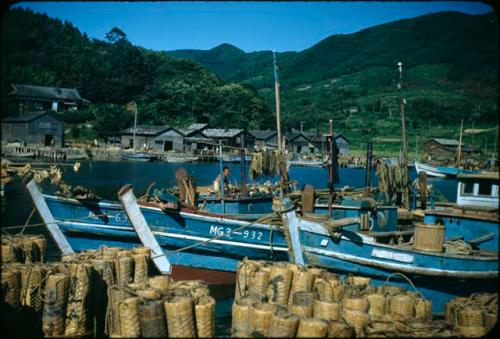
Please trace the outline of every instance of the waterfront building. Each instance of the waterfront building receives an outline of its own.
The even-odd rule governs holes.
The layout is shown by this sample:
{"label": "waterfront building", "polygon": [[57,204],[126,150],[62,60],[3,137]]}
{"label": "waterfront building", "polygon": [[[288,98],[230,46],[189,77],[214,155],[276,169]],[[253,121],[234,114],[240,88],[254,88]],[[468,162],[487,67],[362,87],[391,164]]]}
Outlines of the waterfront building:
{"label": "waterfront building", "polygon": [[21,84],[11,84],[13,91],[8,94],[18,105],[20,114],[27,112],[46,110],[52,110],[57,112],[61,111],[76,110],[80,110],[86,107],[90,104],[89,100],[83,98],[76,88],[66,88],[45,86],[41,86]]}
{"label": "waterfront building", "polygon": [[[153,126],[137,125],[135,131],[136,150],[143,149],[153,150],[162,152],[173,151],[183,151],[184,143],[184,135],[176,129],[168,125],[158,126]],[[134,148],[134,126],[121,131],[121,144],[123,148]]]}
{"label": "waterfront building", "polygon": [[25,113],[19,116],[3,118],[1,123],[2,137],[2,143],[17,143],[21,146],[42,146],[55,147],[59,148],[64,146],[64,123],[52,114],[46,111],[41,111],[37,112]]}

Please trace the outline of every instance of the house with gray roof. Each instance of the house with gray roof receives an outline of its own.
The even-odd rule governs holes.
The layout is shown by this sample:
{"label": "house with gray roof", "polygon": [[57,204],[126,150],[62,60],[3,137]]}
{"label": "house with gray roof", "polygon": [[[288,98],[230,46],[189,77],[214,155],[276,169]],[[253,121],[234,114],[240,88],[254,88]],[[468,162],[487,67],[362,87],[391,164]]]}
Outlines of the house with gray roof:
{"label": "house with gray roof", "polygon": [[[432,138],[424,143],[424,151],[426,154],[436,158],[450,159],[454,159],[458,153],[459,141],[454,139],[436,138]],[[461,152],[464,157],[473,155],[477,154],[481,152],[478,148],[472,145],[462,144],[461,147]]]}
{"label": "house with gray roof", "polygon": [[217,143],[221,142],[225,145],[235,147],[240,147],[241,145],[242,137],[245,132],[243,129],[205,129],[201,132],[205,137],[213,140]]}
{"label": "house with gray roof", "polygon": [[[334,139],[336,143],[337,147],[339,151],[339,155],[349,155],[349,147],[350,143],[348,139],[343,135],[339,133],[334,133]],[[308,134],[308,136],[313,143],[320,149],[321,153],[326,154],[328,151],[328,144],[326,136],[322,134],[317,133],[315,134]]]}
{"label": "house with gray roof", "polygon": [[11,117],[7,117],[1,120],[2,143],[18,143],[23,146],[38,146],[57,147],[59,148],[64,146],[64,123],[45,110],[37,112],[26,113],[20,116]]}
{"label": "house with gray roof", "polygon": [[76,88],[67,88],[18,84],[11,84],[13,90],[8,94],[19,104],[19,113],[46,110],[60,111],[75,110],[80,110],[90,104],[89,100],[83,98]]}
{"label": "house with gray roof", "polygon": [[285,135],[285,146],[288,151],[295,154],[303,154],[301,155],[310,154],[316,154],[320,153],[320,149],[312,141],[307,135],[302,132],[293,132]]}
{"label": "house with gray roof", "polygon": [[132,127],[126,129],[121,132],[121,144],[123,148],[134,148],[134,129],[135,131],[135,137],[136,149],[150,149],[161,152],[176,151],[184,151],[184,137],[182,133],[173,127],[167,125],[157,126],[137,125],[135,129]]}
{"label": "house with gray roof", "polygon": [[258,150],[273,149],[277,149],[277,132],[269,130],[251,130],[248,132],[248,136],[246,140],[247,149]]}

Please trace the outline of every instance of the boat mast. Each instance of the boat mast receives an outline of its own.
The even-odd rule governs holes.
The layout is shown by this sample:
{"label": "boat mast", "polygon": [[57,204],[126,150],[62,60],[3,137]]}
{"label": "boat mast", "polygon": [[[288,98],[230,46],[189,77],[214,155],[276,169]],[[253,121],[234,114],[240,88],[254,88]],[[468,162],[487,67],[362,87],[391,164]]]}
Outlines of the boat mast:
{"label": "boat mast", "polygon": [[333,144],[334,140],[333,133],[333,121],[331,118],[329,121],[329,134],[327,134],[327,140],[329,147],[329,177],[328,190],[329,188],[328,205],[329,217],[332,217],[333,194],[334,190],[334,153]]}
{"label": "boat mast", "polygon": [[275,88],[275,92],[276,114],[277,133],[278,141],[278,150],[281,155],[282,147],[281,129],[280,118],[280,87],[278,75],[278,70],[276,60],[276,53],[274,49],[273,51],[273,62],[274,70]]}
{"label": "boat mast", "polygon": [[461,148],[462,144],[463,126],[463,118],[461,121],[460,133],[458,149],[457,161],[456,165],[458,169],[460,167],[461,157]]}
{"label": "boat mast", "polygon": [[402,97],[401,91],[402,89],[402,68],[403,64],[400,62],[398,62],[399,78],[398,88],[400,100],[401,123],[402,133],[402,169],[403,175],[402,179],[403,193],[403,208],[409,208],[409,201],[408,178],[408,166],[407,143],[406,134],[405,113],[405,109],[406,99]]}
{"label": "boat mast", "polygon": [[134,122],[133,141],[133,150],[135,153],[136,147],[136,135],[137,117],[137,105],[135,101],[134,103],[134,111],[135,115]]}
{"label": "boat mast", "polygon": [[280,87],[278,73],[278,69],[276,61],[276,52],[277,51],[273,50],[273,66],[274,70],[275,90],[276,112],[277,137],[278,139],[278,157],[280,165],[277,167],[279,167],[281,183],[280,188],[280,198],[283,198],[284,194],[284,185],[285,181],[284,177],[285,175],[284,171],[286,171],[286,160],[283,159],[282,140],[281,132],[280,113]]}

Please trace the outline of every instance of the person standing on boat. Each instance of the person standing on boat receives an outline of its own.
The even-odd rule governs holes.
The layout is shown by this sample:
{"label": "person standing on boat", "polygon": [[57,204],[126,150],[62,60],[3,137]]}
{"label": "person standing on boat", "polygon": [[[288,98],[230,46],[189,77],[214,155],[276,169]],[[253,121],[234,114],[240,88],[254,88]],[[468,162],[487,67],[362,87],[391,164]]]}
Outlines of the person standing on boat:
{"label": "person standing on boat", "polygon": [[[227,167],[223,167],[223,179],[224,191],[224,195],[228,193],[229,189],[229,181],[230,169]],[[218,194],[220,194],[220,174],[219,174],[214,181],[213,184],[214,191]]]}

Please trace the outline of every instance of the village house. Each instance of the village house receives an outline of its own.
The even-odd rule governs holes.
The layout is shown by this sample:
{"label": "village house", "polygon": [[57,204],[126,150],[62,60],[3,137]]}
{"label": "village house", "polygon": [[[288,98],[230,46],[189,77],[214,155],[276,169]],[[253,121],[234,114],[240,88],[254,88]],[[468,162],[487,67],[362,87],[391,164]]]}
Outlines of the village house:
{"label": "village house", "polygon": [[255,150],[257,151],[262,150],[273,149],[277,149],[277,132],[268,130],[250,130],[248,134],[246,141],[247,148],[251,151]]}
{"label": "village house", "polygon": [[313,143],[311,139],[302,132],[296,132],[285,135],[286,148],[288,152],[299,154],[316,154],[320,153],[320,149]]}
{"label": "village house", "polygon": [[211,145],[217,142],[212,139],[206,137],[203,132],[209,125],[205,123],[195,123],[190,125],[185,128],[178,130],[184,135],[184,143],[186,151],[190,151],[194,153],[198,153],[204,149],[209,147],[206,145]]}
{"label": "village house", "polygon": [[[350,143],[346,137],[339,133],[334,133],[334,139],[336,143],[337,147],[339,151],[339,155],[349,155],[349,147]],[[313,135],[309,135],[310,140],[320,149],[321,153],[326,154],[328,151],[328,145],[326,136],[317,134]]]}
{"label": "village house", "polygon": [[[176,151],[183,151],[184,147],[183,140],[184,136],[177,130],[172,127],[166,125],[162,126],[152,126],[138,125],[135,130],[136,149],[150,149],[161,152]],[[121,143],[123,148],[134,148],[134,126],[121,131]]]}
{"label": "village house", "polygon": [[42,86],[15,84],[11,84],[13,91],[8,94],[17,102],[19,109],[19,113],[47,110],[52,110],[57,112],[71,110],[80,110],[90,104],[90,101],[81,97],[77,89],[73,88],[66,88]]}
{"label": "village house", "polygon": [[[435,158],[439,158],[454,159],[458,153],[459,142],[454,139],[434,138],[429,140],[424,143],[424,152],[428,155]],[[462,159],[464,159],[468,156],[475,155],[481,152],[475,146],[462,144],[461,149]]]}
{"label": "village house", "polygon": [[2,127],[2,143],[19,143],[20,146],[40,146],[57,147],[59,148],[64,146],[64,123],[56,118],[47,111],[25,113],[20,116],[3,118],[1,123]]}
{"label": "village house", "polygon": [[[217,145],[220,141],[224,145],[232,147],[237,147],[237,148],[241,147],[242,138],[245,132],[243,129],[206,129],[202,132],[205,137],[213,140]],[[212,150],[213,148],[216,146],[212,146]]]}

